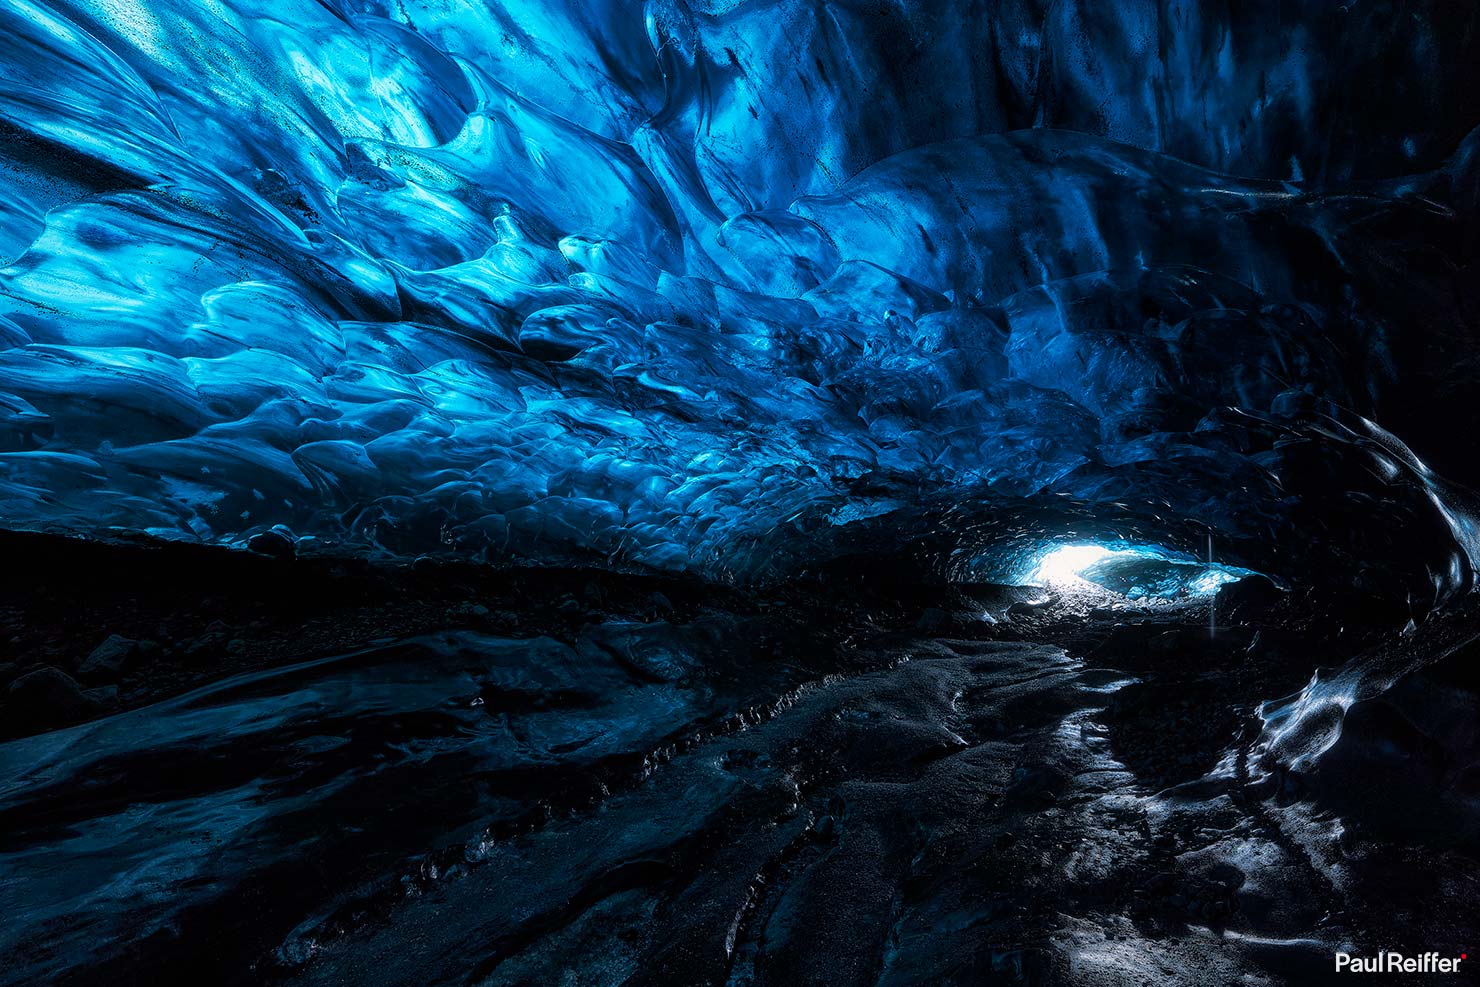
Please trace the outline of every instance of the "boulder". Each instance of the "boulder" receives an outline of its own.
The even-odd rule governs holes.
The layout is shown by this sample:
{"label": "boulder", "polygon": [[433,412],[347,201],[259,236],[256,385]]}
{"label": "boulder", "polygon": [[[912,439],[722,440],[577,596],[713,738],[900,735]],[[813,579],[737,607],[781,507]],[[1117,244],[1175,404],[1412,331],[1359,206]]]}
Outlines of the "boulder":
{"label": "boulder", "polygon": [[85,695],[78,683],[59,668],[47,666],[21,676],[11,683],[8,692],[8,704],[15,727],[28,730],[46,730],[71,724],[86,718],[97,710],[97,703]]}

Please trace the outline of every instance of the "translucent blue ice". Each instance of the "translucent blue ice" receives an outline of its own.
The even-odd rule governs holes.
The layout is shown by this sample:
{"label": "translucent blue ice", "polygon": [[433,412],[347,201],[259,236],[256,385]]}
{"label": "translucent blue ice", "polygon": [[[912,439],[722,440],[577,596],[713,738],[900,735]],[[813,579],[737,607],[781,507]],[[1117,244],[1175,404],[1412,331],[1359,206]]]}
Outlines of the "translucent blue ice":
{"label": "translucent blue ice", "polygon": [[1187,557],[1168,556],[1154,547],[1092,544],[1051,544],[1033,555],[1028,565],[1015,571],[998,574],[1002,582],[1024,582],[1051,590],[1106,589],[1133,600],[1161,600],[1211,596],[1219,587],[1255,574],[1248,570]]}
{"label": "translucent blue ice", "polygon": [[992,5],[648,2],[225,2],[13,0],[0,14],[0,510],[5,524],[93,532],[116,528],[236,544],[276,524],[334,550],[545,560],[594,559],[744,578],[825,560],[840,544],[831,529],[919,513],[943,499],[990,519],[1006,504],[1080,504],[1093,516],[1125,511],[1141,537],[1191,544],[1207,530],[1268,572],[1313,483],[1362,490],[1425,514],[1441,532],[1402,569],[1441,595],[1470,579],[1466,507],[1373,420],[1413,405],[1390,333],[1393,308],[1369,230],[1450,222],[1474,171],[1453,127],[1477,69],[1451,53],[1463,15],[1423,10],[1399,21],[1366,6],[1284,3],[1215,8],[1193,1]]}

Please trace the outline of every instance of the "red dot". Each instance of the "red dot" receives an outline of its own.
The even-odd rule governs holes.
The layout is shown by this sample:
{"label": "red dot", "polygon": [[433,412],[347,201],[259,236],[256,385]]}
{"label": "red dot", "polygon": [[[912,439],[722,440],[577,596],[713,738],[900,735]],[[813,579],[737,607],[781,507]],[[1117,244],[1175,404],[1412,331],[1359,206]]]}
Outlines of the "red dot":
{"label": "red dot", "polygon": [[1462,953],[1460,957],[1461,960],[1466,960],[1467,958],[1467,954]]}

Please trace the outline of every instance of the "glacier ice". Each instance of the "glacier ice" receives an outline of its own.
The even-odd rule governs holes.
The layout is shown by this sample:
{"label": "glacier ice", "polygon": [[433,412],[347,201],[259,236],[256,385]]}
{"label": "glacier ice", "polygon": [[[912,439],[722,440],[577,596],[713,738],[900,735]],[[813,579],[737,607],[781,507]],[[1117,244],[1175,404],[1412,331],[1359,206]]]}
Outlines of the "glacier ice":
{"label": "glacier ice", "polygon": [[[1432,602],[1469,585],[1474,550],[1467,501],[1424,463],[1468,482],[1470,465],[1427,426],[1477,415],[1454,387],[1474,342],[1450,251],[1474,221],[1474,141],[1460,132],[1480,68],[1447,53],[1476,15],[1428,3],[1398,23],[1367,7],[1173,2],[966,5],[650,2],[162,3],[16,1],[0,12],[0,499],[5,524],[89,533],[118,529],[237,544],[278,526],[331,550],[633,564],[745,580],[827,563],[870,541],[946,537],[942,560],[995,548],[1007,558],[1069,519],[1117,538],[1188,548],[1214,530],[1234,560],[1271,572],[1312,554]],[[1375,73],[1377,63],[1444,70]],[[1425,537],[1396,539],[1394,517]]]}
{"label": "glacier ice", "polygon": [[1160,600],[1212,596],[1222,586],[1256,574],[1248,570],[1188,557],[1169,557],[1151,547],[1093,544],[1054,544],[1035,555],[1026,571],[1004,574],[1003,582],[1025,582],[1052,590],[1106,589],[1132,600]]}
{"label": "glacier ice", "polygon": [[[165,963],[202,981],[430,982],[935,983],[1008,979],[1301,980],[1354,935],[1464,930],[1466,910],[1445,908],[1478,874],[1447,848],[1477,835],[1480,428],[1480,4],[1407,0],[0,0],[0,526],[82,535],[88,543],[10,532],[0,683],[8,683],[0,902],[15,980],[104,983]],[[1428,845],[1372,841],[1376,822]]]}

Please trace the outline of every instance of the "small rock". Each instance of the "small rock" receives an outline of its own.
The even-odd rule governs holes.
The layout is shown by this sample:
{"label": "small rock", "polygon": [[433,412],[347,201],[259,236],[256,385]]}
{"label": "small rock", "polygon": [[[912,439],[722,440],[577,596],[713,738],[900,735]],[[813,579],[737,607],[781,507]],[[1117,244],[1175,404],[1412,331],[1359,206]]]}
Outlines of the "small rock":
{"label": "small rock", "polygon": [[1025,616],[1043,612],[1058,602],[1058,597],[1052,594],[1043,598],[1028,600],[1019,600],[1011,604],[1006,611],[1007,616]]}
{"label": "small rock", "polygon": [[8,704],[17,723],[26,729],[46,729],[68,725],[84,718],[96,710],[97,704],[84,693],[78,683],[59,668],[46,666],[21,676],[11,683],[8,692]]}
{"label": "small rock", "polygon": [[109,706],[116,702],[120,692],[119,686],[113,685],[107,685],[83,691],[85,697],[90,701],[100,706]]}
{"label": "small rock", "polygon": [[929,635],[942,633],[950,624],[950,615],[940,608],[930,607],[923,611],[916,623],[916,629],[922,633]]}
{"label": "small rock", "polygon": [[193,657],[202,653],[222,648],[226,642],[226,637],[224,633],[217,631],[210,631],[192,639],[188,639],[181,642],[181,649],[185,654]]}
{"label": "small rock", "polygon": [[118,634],[112,634],[92,651],[79,667],[78,672],[84,678],[117,677],[139,652],[139,642]]}
{"label": "small rock", "polygon": [[1242,621],[1253,619],[1273,608],[1283,598],[1283,593],[1275,583],[1263,575],[1253,575],[1220,586],[1217,591],[1214,605],[1220,618]]}
{"label": "small rock", "polygon": [[246,643],[244,639],[238,638],[233,638],[227,644],[226,649],[229,654],[234,655],[239,655],[245,651],[246,647]]}
{"label": "small rock", "polygon": [[295,557],[297,549],[296,540],[289,529],[282,526],[276,526],[250,538],[247,543],[248,550],[271,557],[285,559]]}

